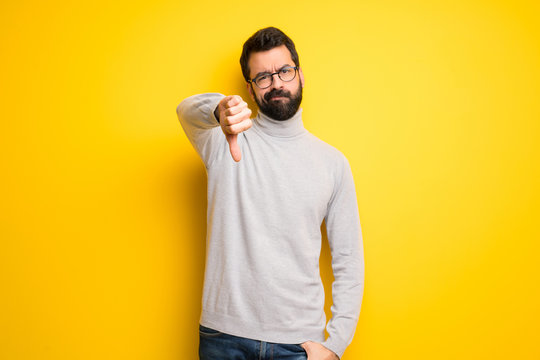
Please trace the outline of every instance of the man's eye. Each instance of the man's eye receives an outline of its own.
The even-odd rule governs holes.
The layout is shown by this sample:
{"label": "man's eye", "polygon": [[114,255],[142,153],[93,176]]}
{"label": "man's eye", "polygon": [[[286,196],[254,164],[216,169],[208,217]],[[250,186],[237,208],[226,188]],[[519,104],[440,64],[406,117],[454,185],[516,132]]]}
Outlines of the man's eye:
{"label": "man's eye", "polygon": [[286,74],[291,72],[292,69],[290,68],[284,68],[280,70],[282,74]]}
{"label": "man's eye", "polygon": [[258,77],[257,81],[263,81],[268,79],[270,77],[267,75],[263,75],[259,77]]}

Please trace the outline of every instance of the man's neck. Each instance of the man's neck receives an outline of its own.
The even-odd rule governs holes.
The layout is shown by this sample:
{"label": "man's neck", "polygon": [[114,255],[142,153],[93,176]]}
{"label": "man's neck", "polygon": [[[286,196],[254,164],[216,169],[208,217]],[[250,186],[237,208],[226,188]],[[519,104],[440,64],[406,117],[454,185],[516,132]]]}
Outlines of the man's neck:
{"label": "man's neck", "polygon": [[292,117],[286,120],[276,120],[269,117],[259,110],[258,114],[254,120],[262,131],[271,136],[280,137],[291,137],[299,135],[306,131],[303,125],[302,116],[302,109],[300,108]]}

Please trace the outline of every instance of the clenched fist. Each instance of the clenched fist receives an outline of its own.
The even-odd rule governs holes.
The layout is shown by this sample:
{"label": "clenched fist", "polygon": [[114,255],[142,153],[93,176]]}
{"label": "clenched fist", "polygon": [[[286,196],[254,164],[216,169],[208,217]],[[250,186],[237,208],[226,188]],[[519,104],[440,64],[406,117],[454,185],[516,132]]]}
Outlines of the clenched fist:
{"label": "clenched fist", "polygon": [[237,162],[241,160],[241,152],[237,142],[237,135],[242,132],[248,129],[252,126],[252,122],[250,118],[251,112],[246,103],[239,95],[232,95],[224,98],[220,101],[216,109],[219,121],[223,132],[226,136],[232,158]]}

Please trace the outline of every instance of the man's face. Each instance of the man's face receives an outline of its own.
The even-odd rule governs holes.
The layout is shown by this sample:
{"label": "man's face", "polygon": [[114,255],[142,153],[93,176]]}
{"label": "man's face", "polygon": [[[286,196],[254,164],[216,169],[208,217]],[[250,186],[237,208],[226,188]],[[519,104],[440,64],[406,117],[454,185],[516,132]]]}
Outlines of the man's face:
{"label": "man's face", "polygon": [[[296,76],[292,81],[286,82],[282,81],[278,75],[274,75],[272,85],[265,89],[258,88],[257,85],[248,83],[248,90],[252,98],[257,104],[260,110],[266,115],[276,120],[286,120],[291,118],[297,111],[300,105],[302,98],[302,90],[304,83],[303,72],[299,68]],[[285,44],[267,51],[257,52],[250,54],[248,63],[250,71],[250,78],[252,79],[264,73],[268,74],[277,72],[285,66],[295,66],[290,53]]]}

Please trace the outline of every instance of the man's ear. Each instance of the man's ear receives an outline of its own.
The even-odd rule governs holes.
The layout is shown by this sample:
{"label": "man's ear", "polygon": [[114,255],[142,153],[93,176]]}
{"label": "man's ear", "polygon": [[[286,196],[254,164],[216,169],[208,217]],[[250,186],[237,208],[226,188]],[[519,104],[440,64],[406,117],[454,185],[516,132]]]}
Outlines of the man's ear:
{"label": "man's ear", "polygon": [[299,67],[298,70],[300,78],[300,80],[302,88],[304,87],[304,84],[305,82],[303,73],[302,68]]}
{"label": "man's ear", "polygon": [[255,101],[253,89],[250,83],[246,82],[246,85],[249,93],[253,101]]}

